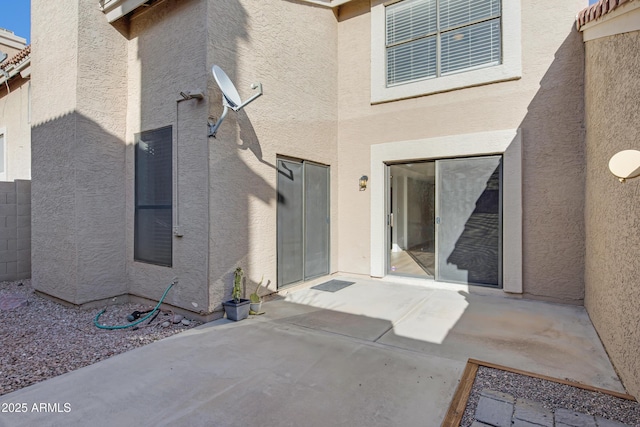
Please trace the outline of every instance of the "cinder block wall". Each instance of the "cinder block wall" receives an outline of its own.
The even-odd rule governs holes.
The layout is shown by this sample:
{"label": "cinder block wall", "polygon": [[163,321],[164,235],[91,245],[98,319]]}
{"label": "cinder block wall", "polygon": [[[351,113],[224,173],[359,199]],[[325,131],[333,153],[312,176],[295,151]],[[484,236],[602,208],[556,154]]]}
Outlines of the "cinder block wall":
{"label": "cinder block wall", "polygon": [[0,281],[8,281],[29,278],[31,274],[31,183],[27,180],[17,180],[13,182],[0,182]]}

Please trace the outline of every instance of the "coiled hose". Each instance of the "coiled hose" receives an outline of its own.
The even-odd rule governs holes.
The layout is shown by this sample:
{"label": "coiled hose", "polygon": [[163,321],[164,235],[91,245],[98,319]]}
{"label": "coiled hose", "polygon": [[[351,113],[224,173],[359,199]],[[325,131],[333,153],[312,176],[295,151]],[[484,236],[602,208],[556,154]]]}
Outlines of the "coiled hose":
{"label": "coiled hose", "polygon": [[176,282],[174,281],[168,286],[155,308],[145,316],[131,323],[124,325],[118,325],[112,326],[100,324],[99,321],[100,316],[106,311],[106,308],[99,312],[94,319],[94,325],[99,328],[102,329],[112,330],[129,328],[139,324],[143,322],[152,316],[158,310],[170,289],[174,286]]}

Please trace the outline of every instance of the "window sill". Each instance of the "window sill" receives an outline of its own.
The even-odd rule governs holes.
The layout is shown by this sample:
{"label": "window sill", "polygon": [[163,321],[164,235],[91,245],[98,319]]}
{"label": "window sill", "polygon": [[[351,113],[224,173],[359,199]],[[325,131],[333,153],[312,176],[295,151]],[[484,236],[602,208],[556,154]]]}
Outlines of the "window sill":
{"label": "window sill", "polygon": [[507,63],[502,65],[478,69],[445,76],[386,87],[383,81],[375,81],[378,79],[372,79],[371,96],[371,103],[374,104],[387,102],[444,92],[487,84],[505,81],[516,80],[521,78],[521,71],[519,66],[509,66]]}
{"label": "window sill", "polygon": [[499,82],[519,79],[522,75],[521,16],[521,0],[502,1],[502,65],[476,69],[440,77],[387,87],[386,80],[385,15],[385,0],[371,0],[371,103],[375,104],[416,97]]}

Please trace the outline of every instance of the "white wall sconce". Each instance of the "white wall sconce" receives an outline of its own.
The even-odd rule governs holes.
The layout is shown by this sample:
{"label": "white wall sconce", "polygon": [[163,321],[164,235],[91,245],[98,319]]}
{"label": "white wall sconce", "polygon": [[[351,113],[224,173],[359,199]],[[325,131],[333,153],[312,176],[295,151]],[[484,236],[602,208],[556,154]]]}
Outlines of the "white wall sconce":
{"label": "white wall sconce", "polygon": [[365,191],[367,187],[368,177],[369,176],[364,175],[360,177],[359,182],[359,191]]}
{"label": "white wall sconce", "polygon": [[612,174],[616,176],[622,184],[628,179],[634,178],[640,176],[640,151],[636,150],[623,150],[612,156],[609,162],[609,168]]}

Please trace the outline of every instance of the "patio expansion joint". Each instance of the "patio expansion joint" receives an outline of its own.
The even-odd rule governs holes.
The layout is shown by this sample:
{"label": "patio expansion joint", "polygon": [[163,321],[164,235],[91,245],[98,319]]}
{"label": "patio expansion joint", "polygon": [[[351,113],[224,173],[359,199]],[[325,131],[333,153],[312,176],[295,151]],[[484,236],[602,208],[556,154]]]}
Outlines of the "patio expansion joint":
{"label": "patio expansion joint", "polygon": [[[435,358],[445,360],[460,362],[463,367],[467,360],[460,360],[440,355],[434,355],[427,352],[416,350],[395,345],[392,344],[382,343],[337,332],[321,329],[317,329],[307,326],[291,323],[280,323],[275,326],[279,329],[295,328],[326,336],[333,336],[337,338],[346,339],[364,345],[392,351],[396,351],[408,354],[419,355],[423,357]],[[275,322],[270,320],[265,323],[268,323]]]}
{"label": "patio expansion joint", "polygon": [[394,327],[409,317],[413,313],[418,311],[422,304],[432,298],[433,292],[421,299],[411,307],[403,314],[398,318],[390,322],[390,326],[382,333],[376,338],[372,341],[378,343],[378,339],[379,340],[389,332],[394,329]]}

